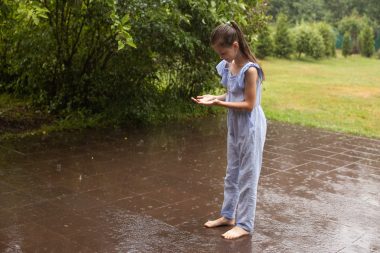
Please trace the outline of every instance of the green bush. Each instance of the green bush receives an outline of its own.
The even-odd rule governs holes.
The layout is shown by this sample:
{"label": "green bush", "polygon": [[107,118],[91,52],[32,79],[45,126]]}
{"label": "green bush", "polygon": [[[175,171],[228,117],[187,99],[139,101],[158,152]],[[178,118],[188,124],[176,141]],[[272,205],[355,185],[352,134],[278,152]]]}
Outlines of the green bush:
{"label": "green bush", "polygon": [[360,51],[361,55],[365,56],[366,57],[370,57],[374,54],[375,50],[375,43],[374,34],[372,28],[368,26],[367,26],[360,32],[359,39]]}
{"label": "green bush", "polygon": [[295,28],[294,32],[295,36],[296,52],[298,53],[298,57],[301,57],[302,54],[318,59],[326,56],[325,42],[317,27],[311,24],[302,24]]}

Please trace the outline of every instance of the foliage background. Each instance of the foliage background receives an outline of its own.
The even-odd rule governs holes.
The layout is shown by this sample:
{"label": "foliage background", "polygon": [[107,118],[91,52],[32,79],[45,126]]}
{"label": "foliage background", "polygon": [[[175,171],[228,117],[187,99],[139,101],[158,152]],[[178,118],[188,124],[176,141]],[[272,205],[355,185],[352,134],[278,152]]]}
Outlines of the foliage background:
{"label": "foliage background", "polygon": [[337,1],[317,0],[306,1],[270,0],[236,0],[232,1],[180,0],[131,0],[127,1],[107,0],[1,0],[0,6],[0,97],[5,101],[17,101],[17,107],[23,100],[28,110],[57,122],[56,127],[60,129],[109,125],[116,126],[150,124],[218,113],[218,109],[195,106],[189,98],[202,93],[221,93],[218,78],[215,74],[215,65],[220,61],[209,45],[209,35],[214,27],[229,20],[235,20],[241,25],[251,46],[260,59],[270,56],[301,59],[336,57],[335,49],[343,46],[343,35],[347,34],[347,56],[360,53],[369,58],[380,48],[380,0],[341,0]]}
{"label": "foliage background", "polygon": [[209,35],[215,26],[232,19],[237,21],[248,34],[253,34],[266,24],[268,19],[265,15],[266,4],[262,1],[240,1],[145,0],[115,1],[111,0],[6,0],[1,2],[0,9],[1,41],[0,92],[31,99],[32,106],[63,119],[81,120],[90,118],[116,125],[147,123],[154,123],[169,119],[207,113],[208,109],[196,107],[190,102],[190,97],[211,90],[215,85],[215,65],[218,59],[209,46]]}

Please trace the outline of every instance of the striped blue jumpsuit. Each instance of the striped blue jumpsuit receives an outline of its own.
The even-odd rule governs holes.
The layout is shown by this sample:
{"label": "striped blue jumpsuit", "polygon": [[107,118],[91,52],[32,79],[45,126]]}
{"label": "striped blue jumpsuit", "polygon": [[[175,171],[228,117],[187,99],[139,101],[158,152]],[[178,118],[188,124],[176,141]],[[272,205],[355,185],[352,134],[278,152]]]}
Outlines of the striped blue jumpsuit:
{"label": "striped blue jumpsuit", "polygon": [[251,233],[253,232],[256,205],[257,189],[262,162],[263,152],[267,126],[264,113],[260,105],[261,99],[261,85],[263,77],[262,71],[258,64],[250,62],[243,66],[238,75],[232,75],[228,67],[228,62],[223,60],[216,67],[218,73],[221,77],[221,83],[227,90],[226,102],[239,102],[244,101],[245,72],[251,67],[255,67],[258,73],[258,77],[256,91],[256,102],[253,110],[249,112],[245,110],[235,109],[228,109],[227,126],[228,130],[227,139],[227,166],[224,189],[224,200],[221,212],[222,216],[228,219],[236,219],[236,225]]}

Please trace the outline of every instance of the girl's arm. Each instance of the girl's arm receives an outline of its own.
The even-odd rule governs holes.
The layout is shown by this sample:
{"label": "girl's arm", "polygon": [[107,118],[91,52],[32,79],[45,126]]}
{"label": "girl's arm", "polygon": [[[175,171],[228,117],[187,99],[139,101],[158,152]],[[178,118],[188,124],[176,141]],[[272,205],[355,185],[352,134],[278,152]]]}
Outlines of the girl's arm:
{"label": "girl's arm", "polygon": [[214,98],[220,101],[225,101],[226,99],[226,95],[228,94],[225,93],[225,94],[213,96],[216,97]]}

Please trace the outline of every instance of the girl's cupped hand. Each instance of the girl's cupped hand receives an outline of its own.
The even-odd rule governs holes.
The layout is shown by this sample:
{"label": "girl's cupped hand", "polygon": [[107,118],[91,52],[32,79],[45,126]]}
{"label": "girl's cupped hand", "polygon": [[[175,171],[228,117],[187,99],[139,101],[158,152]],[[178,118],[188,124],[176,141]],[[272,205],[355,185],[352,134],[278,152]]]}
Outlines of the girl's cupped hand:
{"label": "girl's cupped hand", "polygon": [[219,101],[214,95],[210,95],[206,94],[206,95],[197,96],[196,98],[191,97],[192,100],[198,104],[209,106],[213,105],[217,105],[219,102]]}

